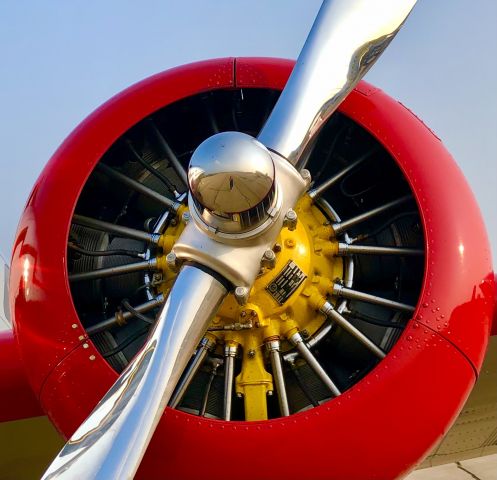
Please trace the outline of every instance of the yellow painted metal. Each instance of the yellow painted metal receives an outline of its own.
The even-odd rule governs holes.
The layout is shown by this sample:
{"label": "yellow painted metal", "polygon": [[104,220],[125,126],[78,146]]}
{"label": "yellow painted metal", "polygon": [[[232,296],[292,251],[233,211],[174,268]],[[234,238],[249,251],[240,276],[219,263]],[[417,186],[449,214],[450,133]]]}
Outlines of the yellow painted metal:
{"label": "yellow painted metal", "polygon": [[[325,322],[325,316],[319,312],[319,308],[331,292],[332,280],[343,277],[343,266],[342,259],[336,256],[337,246],[329,221],[308,196],[304,196],[294,208],[299,218],[295,230],[282,229],[273,248],[276,255],[276,263],[274,268],[261,267],[261,271],[252,289],[247,303],[241,307],[236,301],[233,295],[228,295],[213,320],[210,333],[216,337],[218,345],[217,354],[222,355],[222,346],[227,342],[237,342],[242,360],[241,372],[236,378],[235,391],[244,397],[246,421],[267,419],[266,395],[274,390],[272,376],[266,369],[270,362],[263,347],[266,340],[272,337],[279,337],[282,342],[281,347],[282,353],[294,347],[284,340],[291,332],[298,331],[305,337],[312,336]],[[284,271],[289,262],[293,262],[306,277],[291,295],[285,295],[281,304],[272,296],[267,287]],[[164,234],[163,248],[165,254],[169,251],[182,230],[181,222],[177,221],[175,226],[169,227]],[[165,268],[161,291],[167,294],[177,273]],[[221,330],[226,327],[238,326],[237,330]],[[181,218],[182,212],[177,217]]]}

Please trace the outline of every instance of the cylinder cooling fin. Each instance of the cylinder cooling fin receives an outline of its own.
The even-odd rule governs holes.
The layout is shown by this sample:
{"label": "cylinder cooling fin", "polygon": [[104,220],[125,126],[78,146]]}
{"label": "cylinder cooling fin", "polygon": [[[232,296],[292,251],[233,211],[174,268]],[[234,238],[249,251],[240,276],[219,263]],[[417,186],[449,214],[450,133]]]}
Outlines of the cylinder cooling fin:
{"label": "cylinder cooling fin", "polygon": [[[251,455],[250,466],[239,478],[303,478],[367,478],[364,472],[379,471],[390,479],[410,469],[434,444],[453,419],[474,382],[484,352],[492,307],[494,283],[484,229],[471,193],[440,141],[412,113],[364,81],[355,89],[319,133],[307,165],[312,182],[262,263],[257,280],[242,302],[233,291],[222,304],[179,383],[139,471],[144,478],[159,470],[171,478],[192,478],[196,468],[188,458],[209,462],[210,444],[222,449],[226,464],[234,468],[243,446],[255,442],[264,455]],[[76,129],[51,160],[31,196],[20,226],[13,256],[11,284],[17,336],[30,369],[29,378],[51,420],[68,437],[144,344],[178,272],[170,251],[190,218],[185,174],[194,149],[212,134],[233,130],[257,136],[287,79],[293,62],[270,59],[224,59],[186,66],[152,77],[110,100]],[[269,458],[285,454],[284,443],[312,439],[314,465],[277,461],[277,473]],[[68,205],[59,205],[57,199],[66,198]]]}

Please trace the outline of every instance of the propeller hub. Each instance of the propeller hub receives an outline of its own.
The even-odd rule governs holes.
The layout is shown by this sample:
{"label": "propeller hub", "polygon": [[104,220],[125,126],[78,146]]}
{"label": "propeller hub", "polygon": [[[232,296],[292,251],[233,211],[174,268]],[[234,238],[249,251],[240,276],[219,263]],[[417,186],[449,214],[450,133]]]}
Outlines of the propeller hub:
{"label": "propeller hub", "polygon": [[193,209],[197,221],[200,220],[208,229],[217,233],[238,234],[252,231],[268,221],[277,211],[277,190],[275,180],[275,167],[270,153],[266,147],[250,135],[239,132],[223,132],[210,137],[200,144],[193,154],[189,164],[188,179]]}

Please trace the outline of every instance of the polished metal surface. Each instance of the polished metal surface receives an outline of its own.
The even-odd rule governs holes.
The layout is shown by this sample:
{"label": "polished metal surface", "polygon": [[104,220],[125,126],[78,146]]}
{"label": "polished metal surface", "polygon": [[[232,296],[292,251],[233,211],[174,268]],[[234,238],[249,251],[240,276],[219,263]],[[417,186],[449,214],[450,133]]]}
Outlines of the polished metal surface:
{"label": "polished metal surface", "polygon": [[368,220],[375,216],[380,214],[390,209],[398,206],[407,201],[412,200],[412,195],[408,195],[392,201],[363,213],[352,218],[338,223],[334,223],[332,227],[336,235],[340,234],[358,224]]}
{"label": "polished metal surface", "polygon": [[178,201],[172,200],[165,196],[129,177],[116,170],[101,162],[97,165],[97,169],[103,172],[112,179],[116,180],[140,193],[173,210],[173,211],[177,211],[182,204]]}
{"label": "polished metal surface", "polygon": [[275,180],[278,186],[278,211],[264,223],[244,234],[222,234],[216,231],[209,230],[202,226],[203,221],[196,218],[195,209],[191,209],[194,221],[189,222],[173,247],[174,251],[179,259],[204,265],[218,273],[236,286],[251,287],[260,271],[260,262],[265,251],[273,246],[282,227],[284,216],[281,212],[285,212],[294,207],[296,203],[306,189],[306,181],[293,166],[283,158],[275,154],[271,154],[275,167]]}
{"label": "polished metal surface", "polygon": [[420,256],[424,254],[424,250],[404,247],[387,247],[379,246],[350,244],[339,242],[338,247],[338,255],[366,254],[367,255],[388,255],[411,256]]}
{"label": "polished metal surface", "polygon": [[358,340],[375,355],[382,360],[385,356],[385,353],[365,335],[360,331],[353,325],[348,321],[338,312],[335,309],[328,301],[320,309],[324,314]]}
{"label": "polished metal surface", "polygon": [[309,349],[303,340],[302,336],[297,332],[292,335],[288,340],[294,345],[295,345],[299,353],[309,366],[316,374],[320,379],[327,387],[334,396],[339,396],[341,392],[320,364],[316,358]]}
{"label": "polished metal surface", "polygon": [[266,347],[269,353],[272,369],[273,378],[275,383],[280,411],[281,416],[289,416],[290,414],[288,401],[282,365],[280,353],[280,342],[278,339],[274,339],[266,342]]}
{"label": "polished metal surface", "polygon": [[158,319],[155,328],[144,346],[90,415],[69,440],[45,473],[42,479],[72,479],[77,478],[107,480],[112,479],[127,479],[133,477],[160,418],[182,373],[214,314],[227,293],[223,285],[206,273],[194,267],[186,266],[180,272]]}
{"label": "polished metal surface", "polygon": [[135,272],[146,270],[153,270],[157,268],[157,261],[156,257],[151,259],[112,267],[98,269],[86,272],[77,273],[69,275],[69,279],[71,282],[75,282],[87,280],[91,280],[100,278],[104,278]]}
{"label": "polished metal surface", "polygon": [[204,361],[208,353],[215,345],[215,341],[205,336],[201,341],[199,346],[188,366],[177,385],[169,403],[172,408],[176,408],[181,401],[187,389],[196,373]]}
{"label": "polished metal surface", "polygon": [[234,363],[238,348],[236,344],[229,344],[225,346],[224,352],[225,378],[224,393],[223,412],[223,416],[224,420],[231,420],[232,398],[233,391],[234,371]]}
{"label": "polished metal surface", "polygon": [[188,172],[188,180],[194,209],[198,215],[198,219],[211,228],[224,233],[238,233],[250,230],[258,226],[268,219],[275,207],[276,198],[275,169],[271,155],[263,145],[251,136],[240,132],[223,132],[210,137],[200,144],[192,155]]}
{"label": "polished metal surface", "polygon": [[339,296],[349,299],[354,300],[358,300],[379,305],[398,310],[409,312],[414,312],[415,307],[413,306],[374,295],[350,289],[343,286],[337,283],[333,284],[333,294]]}
{"label": "polished metal surface", "polygon": [[397,33],[417,0],[324,0],[320,10],[291,75],[276,105],[258,137],[265,146],[283,156],[299,169],[305,165],[309,151],[316,134],[329,117],[374,63]]}
{"label": "polished metal surface", "polygon": [[[85,329],[88,335],[92,335],[103,331],[117,324],[125,323],[134,316],[134,313],[127,311],[123,311],[105,320]],[[145,313],[164,304],[165,300],[163,294],[159,294],[154,298],[135,307],[133,309],[139,313]]]}
{"label": "polished metal surface", "polygon": [[72,219],[72,223],[75,224],[106,232],[115,234],[115,235],[138,240],[154,244],[159,241],[160,235],[146,232],[136,229],[115,224],[108,222],[95,219],[81,215],[75,214]]}

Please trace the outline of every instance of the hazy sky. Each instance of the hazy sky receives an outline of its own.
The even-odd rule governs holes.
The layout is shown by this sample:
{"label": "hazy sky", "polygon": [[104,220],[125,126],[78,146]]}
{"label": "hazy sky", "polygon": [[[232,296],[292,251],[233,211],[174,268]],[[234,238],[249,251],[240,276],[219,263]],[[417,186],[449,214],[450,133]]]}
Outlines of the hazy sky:
{"label": "hazy sky", "polygon": [[[226,56],[270,56],[296,58],[321,2],[316,0],[216,1],[109,1],[83,0],[35,1],[1,0],[0,10],[0,250],[8,260],[17,222],[32,185],[51,154],[76,125],[95,108],[114,94],[140,79],[173,66],[201,59]],[[496,258],[497,252],[497,65],[494,58],[497,47],[497,0],[420,0],[403,29],[366,78],[400,100],[419,115],[442,139],[468,178],[484,214]]]}

